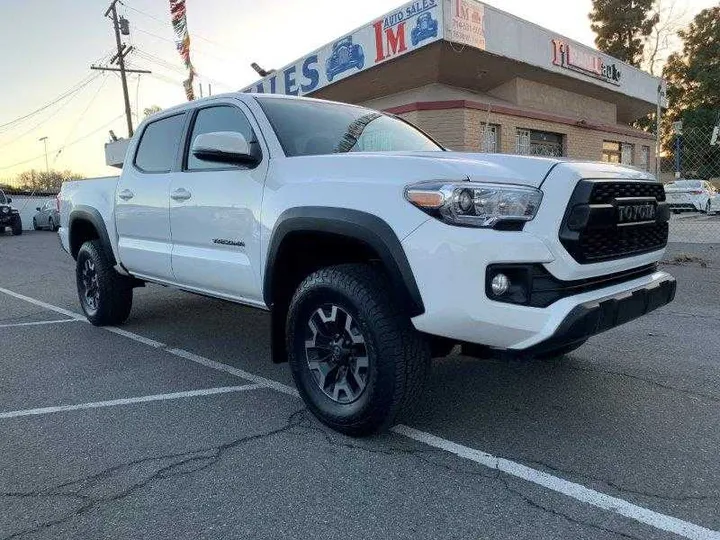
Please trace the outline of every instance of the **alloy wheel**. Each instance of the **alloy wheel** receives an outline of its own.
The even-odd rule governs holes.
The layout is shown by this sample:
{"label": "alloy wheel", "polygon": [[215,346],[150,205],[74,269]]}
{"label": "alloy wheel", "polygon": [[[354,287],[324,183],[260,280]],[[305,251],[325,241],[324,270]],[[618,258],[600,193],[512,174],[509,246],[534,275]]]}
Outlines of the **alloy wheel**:
{"label": "alloy wheel", "polygon": [[369,376],[369,358],[365,338],[357,322],[350,313],[341,307],[334,304],[324,304],[311,314],[307,323],[305,349],[307,364],[318,386],[329,398],[338,403],[347,404],[354,402],[362,395],[366,388]]}
{"label": "alloy wheel", "polygon": [[82,267],[81,275],[82,297],[84,303],[87,309],[93,312],[97,311],[100,301],[100,294],[97,271],[95,264],[91,259],[86,259]]}

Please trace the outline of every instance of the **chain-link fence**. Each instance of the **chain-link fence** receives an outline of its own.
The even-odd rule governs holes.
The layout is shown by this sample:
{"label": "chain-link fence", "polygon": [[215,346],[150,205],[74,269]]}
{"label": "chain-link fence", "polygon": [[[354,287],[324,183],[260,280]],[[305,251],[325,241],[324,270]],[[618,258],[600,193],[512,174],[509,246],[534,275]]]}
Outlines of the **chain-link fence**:
{"label": "chain-link fence", "polygon": [[675,125],[663,139],[663,147],[660,164],[660,178],[665,184],[667,200],[673,211],[670,232],[670,242],[720,244],[720,135],[712,125],[693,127]]}

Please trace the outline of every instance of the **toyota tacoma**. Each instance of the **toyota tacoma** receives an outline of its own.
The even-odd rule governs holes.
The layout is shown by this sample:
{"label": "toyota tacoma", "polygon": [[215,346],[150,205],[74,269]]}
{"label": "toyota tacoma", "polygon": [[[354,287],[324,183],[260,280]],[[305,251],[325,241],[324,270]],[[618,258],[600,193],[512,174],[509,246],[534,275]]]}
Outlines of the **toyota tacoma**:
{"label": "toyota tacoma", "polygon": [[121,325],[130,315],[134,288],[148,281],[269,311],[273,361],[288,362],[298,390],[308,407],[322,422],[346,434],[361,435],[387,428],[417,400],[432,357],[447,355],[458,344],[466,351],[538,357],[560,356],[578,347],[591,336],[630,321],[672,301],[676,280],[658,268],[667,242],[669,213],[663,188],[650,174],[619,165],[522,156],[450,152],[401,118],[360,107],[297,97],[235,93],[182,104],[145,120],[131,139],[120,176],[62,185],[60,242],[76,261],[76,277],[80,306],[94,325]]}

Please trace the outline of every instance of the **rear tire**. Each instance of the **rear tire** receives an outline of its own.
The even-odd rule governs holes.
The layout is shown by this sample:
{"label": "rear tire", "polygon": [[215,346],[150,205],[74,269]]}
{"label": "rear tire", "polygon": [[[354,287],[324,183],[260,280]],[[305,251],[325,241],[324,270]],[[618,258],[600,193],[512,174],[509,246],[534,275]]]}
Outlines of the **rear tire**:
{"label": "rear tire", "polygon": [[301,396],[312,413],[323,423],[336,430],[349,435],[362,436],[387,429],[418,400],[430,363],[430,349],[424,336],[414,329],[411,322],[391,293],[392,287],[382,272],[368,265],[348,264],[321,269],[307,277],[298,288],[291,302],[287,318],[287,347],[292,374]]}
{"label": "rear tire", "polygon": [[22,235],[23,231],[21,218],[19,216],[13,221],[12,228],[12,233],[15,237],[16,236]]}
{"label": "rear tire", "polygon": [[78,252],[76,268],[76,282],[81,306],[89,322],[96,326],[117,325],[126,321],[130,313],[132,306],[133,291],[131,279],[121,275],[115,271],[100,241],[95,240],[83,244]]}
{"label": "rear tire", "polygon": [[711,204],[709,200],[708,200],[705,206],[704,213],[708,215],[710,214],[711,208]]}

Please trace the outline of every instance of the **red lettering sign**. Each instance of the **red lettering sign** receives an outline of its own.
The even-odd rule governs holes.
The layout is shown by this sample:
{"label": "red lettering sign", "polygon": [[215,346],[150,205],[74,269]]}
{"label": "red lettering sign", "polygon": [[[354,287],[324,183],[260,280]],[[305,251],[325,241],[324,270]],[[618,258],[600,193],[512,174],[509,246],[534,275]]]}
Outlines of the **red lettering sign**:
{"label": "red lettering sign", "polygon": [[407,51],[405,26],[405,22],[399,23],[395,28],[391,27],[383,30],[383,20],[374,23],[376,50],[376,54],[375,64],[397,55]]}

